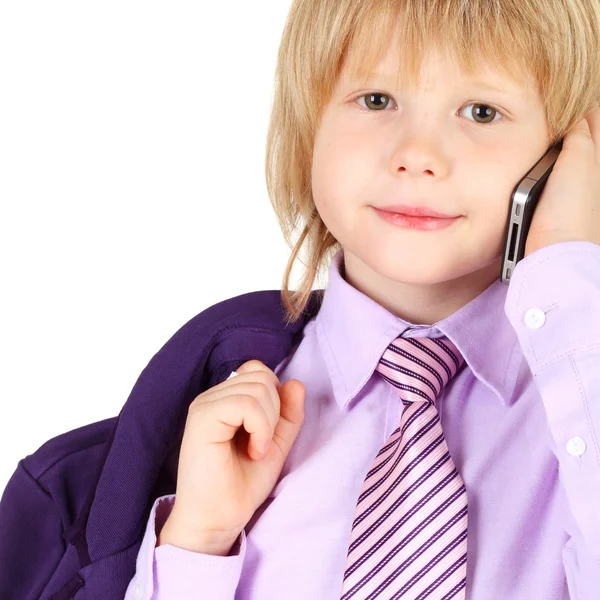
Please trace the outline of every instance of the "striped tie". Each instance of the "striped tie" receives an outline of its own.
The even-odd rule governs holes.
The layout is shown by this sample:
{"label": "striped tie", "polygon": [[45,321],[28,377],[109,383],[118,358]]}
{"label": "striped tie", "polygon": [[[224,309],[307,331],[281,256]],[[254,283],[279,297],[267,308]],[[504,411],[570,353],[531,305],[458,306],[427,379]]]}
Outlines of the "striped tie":
{"label": "striped tie", "polygon": [[404,406],[400,424],[380,450],[366,476],[358,501],[352,527],[341,600],[391,599],[414,600],[464,600],[466,592],[467,524],[467,495],[465,486],[450,456],[435,403],[443,388],[465,362],[455,345],[446,337],[439,339],[398,337],[388,346],[376,368],[383,378],[397,388]]}

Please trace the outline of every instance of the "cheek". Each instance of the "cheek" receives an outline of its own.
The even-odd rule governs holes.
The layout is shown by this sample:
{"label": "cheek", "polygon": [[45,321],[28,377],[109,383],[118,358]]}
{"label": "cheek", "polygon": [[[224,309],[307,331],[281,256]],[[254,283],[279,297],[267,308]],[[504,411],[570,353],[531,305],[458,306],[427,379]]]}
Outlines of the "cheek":
{"label": "cheek", "polygon": [[474,210],[470,216],[472,236],[472,243],[481,248],[486,248],[490,255],[499,256],[503,251],[506,228],[508,220],[508,200],[504,201],[503,198],[495,197],[488,197],[487,205]]}
{"label": "cheek", "polygon": [[349,207],[355,203],[362,195],[366,189],[370,189],[369,174],[374,169],[355,140],[351,143],[340,138],[334,142],[330,141],[317,140],[313,154],[312,174],[312,190],[316,206],[325,210],[341,205]]}
{"label": "cheek", "polygon": [[328,209],[340,195],[339,187],[341,182],[340,169],[340,155],[338,150],[334,144],[324,139],[318,139],[313,153],[312,174],[312,190],[315,203],[320,212]]}

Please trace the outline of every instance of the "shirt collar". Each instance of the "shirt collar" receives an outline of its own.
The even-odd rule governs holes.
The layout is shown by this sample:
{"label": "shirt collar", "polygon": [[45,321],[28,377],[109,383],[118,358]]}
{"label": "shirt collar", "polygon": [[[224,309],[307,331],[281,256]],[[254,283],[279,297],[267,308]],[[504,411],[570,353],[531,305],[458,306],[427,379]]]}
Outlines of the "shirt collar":
{"label": "shirt collar", "polygon": [[516,366],[522,358],[517,336],[505,313],[504,308],[508,286],[498,279],[477,297],[454,313],[433,325],[416,325],[400,318],[348,283],[342,276],[343,248],[333,256],[329,271],[329,279],[320,309],[315,318],[317,335],[338,405],[343,408],[359,393],[370,378],[389,343],[409,329],[408,337],[447,337],[456,345],[474,375],[487,386],[504,405],[510,404],[518,370]]}

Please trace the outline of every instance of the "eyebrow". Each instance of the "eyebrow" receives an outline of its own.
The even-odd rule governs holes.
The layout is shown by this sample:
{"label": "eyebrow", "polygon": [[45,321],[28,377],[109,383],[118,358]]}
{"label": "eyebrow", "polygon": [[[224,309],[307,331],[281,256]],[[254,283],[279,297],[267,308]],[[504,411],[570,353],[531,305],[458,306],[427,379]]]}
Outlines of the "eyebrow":
{"label": "eyebrow", "polygon": [[479,80],[467,80],[471,84],[487,90],[500,92],[501,93],[508,93],[507,89],[503,89],[492,84],[488,82]]}
{"label": "eyebrow", "polygon": [[[488,82],[483,80],[471,79],[467,79],[466,83],[480,88],[489,91],[493,91],[501,93],[509,94],[510,93],[507,89],[503,89]],[[365,76],[361,81],[371,81],[377,79],[386,80],[388,74],[377,72],[375,72]]]}

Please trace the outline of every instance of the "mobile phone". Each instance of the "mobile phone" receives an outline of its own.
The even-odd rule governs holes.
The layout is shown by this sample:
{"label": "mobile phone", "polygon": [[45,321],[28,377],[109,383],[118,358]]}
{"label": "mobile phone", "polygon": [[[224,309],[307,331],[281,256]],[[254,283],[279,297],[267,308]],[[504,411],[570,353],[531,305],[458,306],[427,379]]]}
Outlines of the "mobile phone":
{"label": "mobile phone", "polygon": [[518,262],[523,259],[527,237],[535,209],[547,180],[562,149],[562,138],[548,150],[544,155],[515,186],[511,197],[500,278],[503,283],[509,284],[513,272]]}

